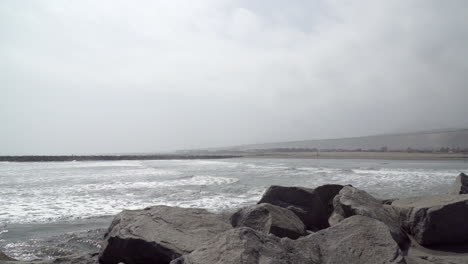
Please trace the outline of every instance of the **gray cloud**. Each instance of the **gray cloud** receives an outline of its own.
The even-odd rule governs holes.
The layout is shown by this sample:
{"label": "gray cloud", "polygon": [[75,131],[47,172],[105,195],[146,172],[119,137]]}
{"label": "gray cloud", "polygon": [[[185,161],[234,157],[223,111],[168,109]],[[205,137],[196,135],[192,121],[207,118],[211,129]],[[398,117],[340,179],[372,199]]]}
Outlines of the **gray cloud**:
{"label": "gray cloud", "polygon": [[0,2],[0,154],[36,154],[130,152],[142,152],[287,140],[325,138],[462,126],[466,125],[468,89],[466,84],[468,35],[466,19],[468,5],[467,1],[292,1],[207,0],[203,1],[34,1],[28,6],[12,0]]}

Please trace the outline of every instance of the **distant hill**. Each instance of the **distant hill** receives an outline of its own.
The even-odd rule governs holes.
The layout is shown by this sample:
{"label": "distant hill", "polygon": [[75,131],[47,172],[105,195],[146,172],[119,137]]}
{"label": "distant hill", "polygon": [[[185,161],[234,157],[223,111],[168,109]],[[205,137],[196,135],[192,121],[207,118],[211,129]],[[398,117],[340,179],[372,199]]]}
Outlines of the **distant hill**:
{"label": "distant hill", "polygon": [[369,136],[333,139],[311,140],[256,144],[245,145],[227,148],[223,148],[224,150],[241,151],[275,149],[288,149],[293,148],[304,149],[337,150],[354,150],[358,149],[367,150],[379,150],[384,147],[389,150],[398,151],[410,149],[427,151],[438,150],[442,148],[459,149],[468,149],[468,128],[464,129],[436,130],[410,133],[377,135]]}

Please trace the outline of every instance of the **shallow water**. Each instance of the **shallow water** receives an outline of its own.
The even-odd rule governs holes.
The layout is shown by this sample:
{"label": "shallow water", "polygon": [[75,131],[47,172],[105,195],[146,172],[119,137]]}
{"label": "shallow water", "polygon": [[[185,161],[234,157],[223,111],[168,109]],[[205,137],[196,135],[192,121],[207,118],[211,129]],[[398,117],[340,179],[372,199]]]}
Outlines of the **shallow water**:
{"label": "shallow water", "polygon": [[447,192],[456,175],[461,171],[468,172],[468,163],[463,161],[398,161],[376,160],[322,160],[300,159],[228,159],[220,160],[108,161],[29,163],[0,163],[0,250],[18,258],[25,259],[61,255],[65,244],[69,245],[71,250],[92,250],[96,248],[94,241],[96,236],[102,236],[102,229],[108,226],[111,216],[124,209],[135,209],[158,204],[187,207],[199,207],[214,211],[221,211],[255,203],[269,185],[291,185],[313,187],[328,183],[351,184],[380,198],[403,197],[430,194],[441,194]]}

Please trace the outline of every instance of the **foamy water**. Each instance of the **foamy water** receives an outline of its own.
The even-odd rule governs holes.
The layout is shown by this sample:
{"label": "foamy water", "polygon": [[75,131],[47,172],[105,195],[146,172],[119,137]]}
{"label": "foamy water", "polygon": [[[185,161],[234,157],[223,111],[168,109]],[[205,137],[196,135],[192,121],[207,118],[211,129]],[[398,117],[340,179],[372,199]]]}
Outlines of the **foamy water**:
{"label": "foamy water", "polygon": [[447,192],[450,185],[459,172],[468,170],[468,163],[461,161],[393,161],[371,160],[313,160],[291,159],[229,159],[225,160],[143,161],[57,162],[43,163],[0,163],[0,249],[17,257],[28,259],[38,255],[30,252],[35,238],[31,233],[20,231],[27,227],[37,231],[46,227],[53,231],[59,225],[66,232],[75,232],[86,229],[86,223],[96,222],[97,217],[113,215],[124,209],[136,209],[159,204],[175,206],[205,208],[215,212],[239,207],[255,203],[269,185],[289,185],[313,187],[328,183],[349,184],[367,191],[380,198],[403,197],[428,194],[439,194]]}

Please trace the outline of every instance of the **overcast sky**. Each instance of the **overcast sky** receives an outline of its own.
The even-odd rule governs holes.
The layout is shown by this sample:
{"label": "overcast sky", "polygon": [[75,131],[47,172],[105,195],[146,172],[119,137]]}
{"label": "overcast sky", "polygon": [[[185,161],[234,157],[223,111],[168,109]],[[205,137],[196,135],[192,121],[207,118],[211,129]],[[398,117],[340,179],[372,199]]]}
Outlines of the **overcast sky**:
{"label": "overcast sky", "polygon": [[90,1],[31,1],[1,0],[0,5],[0,154],[64,154],[130,152],[154,152],[181,149],[293,140],[343,137],[439,128],[468,126],[468,0],[325,1],[244,0]]}

